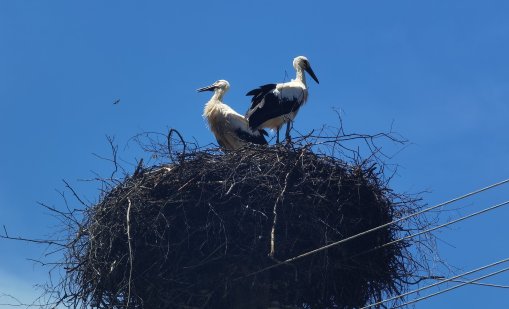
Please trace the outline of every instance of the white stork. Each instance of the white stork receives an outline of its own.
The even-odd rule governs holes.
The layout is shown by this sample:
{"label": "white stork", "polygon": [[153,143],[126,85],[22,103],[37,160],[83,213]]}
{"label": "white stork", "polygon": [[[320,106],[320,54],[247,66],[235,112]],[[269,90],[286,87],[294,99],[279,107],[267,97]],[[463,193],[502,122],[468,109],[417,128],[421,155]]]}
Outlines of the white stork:
{"label": "white stork", "polygon": [[277,132],[276,143],[279,143],[279,130],[284,123],[287,123],[286,133],[285,138],[290,141],[290,132],[293,121],[300,107],[306,103],[308,93],[304,71],[306,71],[318,84],[319,82],[311,67],[307,58],[303,56],[299,56],[293,59],[293,65],[296,71],[296,78],[287,83],[271,84],[263,85],[256,89],[250,91],[245,95],[253,96],[250,107],[246,114],[249,123],[249,127],[253,130],[256,130],[265,128],[276,129]]}
{"label": "white stork", "polygon": [[228,81],[224,80],[219,80],[209,86],[197,89],[198,92],[209,91],[215,91],[212,97],[205,105],[203,116],[207,121],[210,129],[214,134],[219,145],[227,150],[235,150],[247,144],[248,142],[258,144],[268,144],[263,135],[268,135],[264,130],[251,130],[245,117],[238,113],[229,106],[222,102],[223,97],[230,87]]}

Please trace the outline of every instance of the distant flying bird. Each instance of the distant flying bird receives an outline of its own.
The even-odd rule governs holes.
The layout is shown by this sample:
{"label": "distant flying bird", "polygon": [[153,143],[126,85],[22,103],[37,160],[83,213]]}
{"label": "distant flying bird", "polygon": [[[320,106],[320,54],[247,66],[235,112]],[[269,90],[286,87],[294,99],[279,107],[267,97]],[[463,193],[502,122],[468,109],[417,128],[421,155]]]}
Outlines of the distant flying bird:
{"label": "distant flying bird", "polygon": [[268,144],[263,135],[268,135],[264,130],[251,130],[245,117],[234,110],[229,106],[222,102],[223,97],[230,87],[229,83],[225,80],[219,80],[209,86],[197,89],[198,92],[209,91],[215,91],[212,97],[205,105],[203,116],[207,121],[210,129],[215,136],[219,145],[227,150],[235,150],[249,143],[262,144]]}
{"label": "distant flying bird", "polygon": [[296,116],[299,109],[306,102],[308,95],[304,70],[318,83],[319,82],[311,67],[307,58],[303,56],[299,56],[293,59],[293,65],[296,71],[296,78],[287,83],[271,84],[267,84],[248,92],[246,96],[253,96],[250,107],[246,114],[249,123],[249,127],[253,130],[257,130],[265,128],[275,129],[277,132],[276,143],[279,143],[279,130],[284,123],[287,123],[285,139],[290,140],[290,132],[293,121]]}
{"label": "distant flying bird", "polygon": [[120,101],[120,99],[116,99],[113,103],[114,104],[118,104]]}

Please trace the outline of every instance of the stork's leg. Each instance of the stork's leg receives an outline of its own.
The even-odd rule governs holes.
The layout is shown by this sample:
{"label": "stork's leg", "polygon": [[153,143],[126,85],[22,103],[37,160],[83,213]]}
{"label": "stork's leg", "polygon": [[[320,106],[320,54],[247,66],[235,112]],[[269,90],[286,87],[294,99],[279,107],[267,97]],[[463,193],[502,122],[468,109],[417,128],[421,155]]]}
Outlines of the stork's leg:
{"label": "stork's leg", "polygon": [[291,142],[291,139],[290,132],[293,125],[293,120],[292,122],[291,120],[287,122],[286,132],[285,137],[286,142],[289,143]]}
{"label": "stork's leg", "polygon": [[279,144],[279,133],[280,127],[277,127],[276,132],[276,144]]}

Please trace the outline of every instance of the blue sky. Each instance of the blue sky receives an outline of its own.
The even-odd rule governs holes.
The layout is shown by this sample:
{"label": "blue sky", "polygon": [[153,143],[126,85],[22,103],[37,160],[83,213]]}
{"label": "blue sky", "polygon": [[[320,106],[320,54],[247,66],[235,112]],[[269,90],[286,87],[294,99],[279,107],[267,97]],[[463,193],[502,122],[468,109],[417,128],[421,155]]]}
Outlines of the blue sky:
{"label": "blue sky", "polygon": [[[305,1],[149,1],[0,1],[0,127],[2,172],[0,176],[0,224],[5,224],[11,234],[35,237],[50,235],[59,225],[36,201],[62,207],[57,190],[64,190],[62,179],[68,180],[84,197],[93,202],[99,196],[94,183],[77,181],[94,177],[93,171],[106,176],[112,168],[91,154],[110,155],[105,135],[115,136],[127,167],[143,154],[134,146],[124,147],[132,136],[143,131],[165,132],[169,127],[177,128],[187,139],[196,138],[202,146],[214,140],[200,115],[209,95],[194,91],[219,79],[228,79],[232,87],[224,100],[242,114],[250,104],[245,92],[265,83],[282,81],[294,75],[291,60],[298,55],[307,55],[320,81],[319,86],[309,79],[310,99],[298,117],[294,127],[303,133],[324,124],[337,125],[333,108],[341,110],[346,131],[372,133],[389,130],[390,125],[412,142],[391,160],[401,166],[391,186],[399,192],[417,192],[428,190],[424,201],[432,204],[509,177],[509,120],[509,4],[503,1],[331,1],[326,3]],[[502,209],[439,232],[441,256],[452,266],[468,270],[509,256],[507,245],[509,209]],[[8,292],[25,300],[37,294],[31,286],[45,280],[47,272],[26,258],[42,258],[44,248],[0,240],[0,292]],[[509,306],[506,289],[467,287],[417,304],[416,308],[472,308]],[[477,198],[454,205],[461,210],[441,214],[444,220],[506,200],[509,196],[509,187],[501,187]],[[509,284],[509,273],[492,278],[489,282]]]}

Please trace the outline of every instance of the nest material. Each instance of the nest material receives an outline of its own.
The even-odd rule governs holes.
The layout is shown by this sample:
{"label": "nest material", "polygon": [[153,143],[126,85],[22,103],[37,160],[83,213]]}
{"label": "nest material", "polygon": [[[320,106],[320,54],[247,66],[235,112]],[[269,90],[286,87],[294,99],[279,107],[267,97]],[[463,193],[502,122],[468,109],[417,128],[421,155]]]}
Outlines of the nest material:
{"label": "nest material", "polygon": [[197,151],[172,164],[140,169],[106,194],[102,201],[88,210],[84,226],[69,257],[76,267],[70,271],[81,302],[100,308],[264,308],[277,305],[282,308],[356,308],[383,296],[401,292],[409,272],[407,243],[401,242],[376,250],[372,249],[396,239],[403,229],[402,225],[391,225],[364,236],[262,272],[257,271],[287,259],[389,222],[401,215],[408,205],[401,205],[376,170],[376,165],[346,163],[336,158],[315,154],[307,148],[262,147],[224,153]]}

